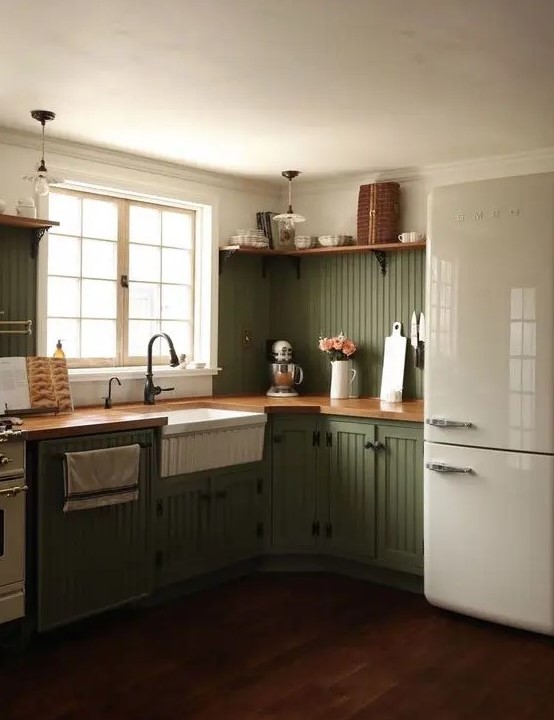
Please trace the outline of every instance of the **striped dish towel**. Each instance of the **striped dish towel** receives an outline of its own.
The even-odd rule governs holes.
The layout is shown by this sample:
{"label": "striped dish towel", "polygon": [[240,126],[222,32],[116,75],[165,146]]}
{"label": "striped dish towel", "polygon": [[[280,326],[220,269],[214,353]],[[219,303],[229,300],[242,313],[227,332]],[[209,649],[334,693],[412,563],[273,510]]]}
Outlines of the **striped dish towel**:
{"label": "striped dish towel", "polygon": [[64,471],[65,481],[65,495],[64,512],[100,507],[138,500],[139,493],[138,481],[139,477],[140,448],[138,444],[124,446],[72,453],[65,453]]}

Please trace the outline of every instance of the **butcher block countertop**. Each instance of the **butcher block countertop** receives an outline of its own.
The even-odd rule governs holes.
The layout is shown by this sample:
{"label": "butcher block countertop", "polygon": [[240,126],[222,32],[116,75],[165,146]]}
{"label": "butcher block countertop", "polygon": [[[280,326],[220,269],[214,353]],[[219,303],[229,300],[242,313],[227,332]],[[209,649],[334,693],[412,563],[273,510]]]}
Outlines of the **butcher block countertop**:
{"label": "butcher block countertop", "polygon": [[332,400],[326,396],[304,396],[284,399],[270,398],[264,395],[238,395],[217,397],[187,398],[171,401],[159,401],[153,406],[147,406],[141,403],[114,405],[112,409],[107,410],[100,406],[78,408],[72,413],[56,415],[39,415],[25,418],[22,429],[27,431],[27,437],[30,441],[160,426],[167,424],[167,411],[179,409],[204,407],[240,410],[272,414],[324,414],[360,418],[417,422],[423,422],[423,401],[419,400],[396,403],[387,403],[375,398]]}

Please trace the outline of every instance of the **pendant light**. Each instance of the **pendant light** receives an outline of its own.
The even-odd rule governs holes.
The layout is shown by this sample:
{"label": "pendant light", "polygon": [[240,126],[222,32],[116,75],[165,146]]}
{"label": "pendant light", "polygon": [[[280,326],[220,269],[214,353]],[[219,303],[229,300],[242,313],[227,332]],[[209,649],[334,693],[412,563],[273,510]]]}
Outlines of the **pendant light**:
{"label": "pendant light", "polygon": [[55,116],[55,112],[44,110],[32,110],[31,117],[41,123],[42,129],[41,160],[36,171],[33,175],[24,176],[24,179],[33,182],[34,190],[35,194],[39,196],[45,196],[49,194],[50,185],[62,183],[63,180],[52,177],[48,172],[44,158],[44,134],[46,122],[54,120]]}
{"label": "pendant light", "polygon": [[301,171],[293,170],[282,171],[282,176],[288,180],[288,208],[287,212],[276,215],[273,219],[283,224],[285,228],[293,230],[296,223],[300,223],[306,221],[305,217],[293,211],[292,204],[292,180],[300,174]]}

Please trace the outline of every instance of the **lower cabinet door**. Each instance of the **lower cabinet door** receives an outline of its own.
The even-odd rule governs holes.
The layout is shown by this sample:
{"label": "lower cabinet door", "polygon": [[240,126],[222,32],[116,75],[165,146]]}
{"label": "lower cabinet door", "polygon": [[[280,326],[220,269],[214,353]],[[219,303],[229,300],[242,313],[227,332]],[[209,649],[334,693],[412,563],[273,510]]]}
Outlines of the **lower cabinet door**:
{"label": "lower cabinet door", "polygon": [[210,569],[209,546],[209,522],[212,499],[210,491],[210,478],[204,473],[160,478],[156,489],[155,516],[156,537],[155,570],[156,587],[160,587],[184,581],[189,578],[206,572]]}
{"label": "lower cabinet door", "polygon": [[317,472],[316,423],[315,418],[276,418],[272,425],[272,550],[280,553],[313,552],[317,542],[316,503]]}
{"label": "lower cabinet door", "polygon": [[[154,433],[148,429],[126,432],[40,442],[38,446],[38,473],[36,481],[37,565],[37,619],[39,631],[50,629],[100,612],[146,595],[151,589],[152,546],[149,530],[151,479],[154,454]],[[64,453],[108,448],[137,443],[141,445],[138,501],[63,513],[64,495],[64,480],[63,461]]]}
{"label": "lower cabinet door", "polygon": [[210,554],[213,566],[219,566],[254,557],[262,553],[264,532],[262,496],[263,488],[263,478],[258,469],[237,466],[212,473],[211,482],[210,533]]}
{"label": "lower cabinet door", "polygon": [[373,447],[375,427],[372,423],[356,422],[330,421],[327,425],[326,445],[330,445],[328,484],[328,509],[325,533],[328,540],[328,551],[333,555],[362,560],[370,560],[375,557],[376,543],[376,522],[375,459]]}
{"label": "lower cabinet door", "polygon": [[377,431],[379,445],[377,452],[378,538],[378,558],[381,564],[392,569],[419,574],[423,574],[423,430],[419,428],[400,427],[379,425]]}

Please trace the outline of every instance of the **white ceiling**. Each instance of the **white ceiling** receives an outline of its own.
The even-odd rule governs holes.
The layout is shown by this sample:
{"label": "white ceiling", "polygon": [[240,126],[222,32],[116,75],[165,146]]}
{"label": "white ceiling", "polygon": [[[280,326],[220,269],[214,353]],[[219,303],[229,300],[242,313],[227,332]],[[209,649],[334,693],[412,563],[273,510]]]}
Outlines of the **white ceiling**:
{"label": "white ceiling", "polygon": [[0,125],[39,132],[39,125],[29,117],[31,108],[52,109],[58,117],[47,126],[47,136],[71,139],[226,172],[274,178],[286,167],[300,168],[309,177],[340,173],[392,169],[512,153],[554,146],[554,1],[548,0],[163,0],[141,3],[136,0],[3,0],[2,5]]}

